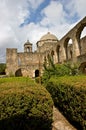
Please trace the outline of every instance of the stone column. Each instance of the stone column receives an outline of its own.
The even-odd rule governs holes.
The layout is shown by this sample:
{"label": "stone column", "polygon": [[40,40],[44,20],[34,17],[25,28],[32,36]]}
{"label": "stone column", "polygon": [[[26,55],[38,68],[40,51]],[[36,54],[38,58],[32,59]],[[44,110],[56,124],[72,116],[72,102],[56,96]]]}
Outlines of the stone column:
{"label": "stone column", "polygon": [[63,62],[66,60],[66,54],[64,46],[63,42],[60,48],[60,61]]}
{"label": "stone column", "polygon": [[78,40],[75,38],[73,40],[73,62],[76,62],[77,60],[77,56],[81,55],[80,54],[80,49]]}

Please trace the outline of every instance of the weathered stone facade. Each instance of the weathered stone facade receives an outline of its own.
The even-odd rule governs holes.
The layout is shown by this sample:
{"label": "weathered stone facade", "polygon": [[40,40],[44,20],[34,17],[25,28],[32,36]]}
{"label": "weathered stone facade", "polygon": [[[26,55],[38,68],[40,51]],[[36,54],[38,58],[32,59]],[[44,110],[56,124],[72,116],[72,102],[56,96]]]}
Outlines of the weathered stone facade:
{"label": "weathered stone facade", "polygon": [[[86,36],[81,39],[80,37],[83,29],[86,27],[86,17],[85,17],[72,29],[60,40],[58,40],[56,36],[50,33],[49,32],[45,35],[36,43],[37,45],[37,50],[34,52],[32,52],[32,45],[28,40],[24,45],[24,52],[17,52],[17,49],[13,48],[11,49],[7,48],[6,51],[6,64],[7,68],[6,69],[6,73],[7,75],[24,76],[34,77],[39,76],[39,72],[41,72],[41,76],[43,72],[43,64],[45,59],[50,55],[52,58],[55,64],[58,63],[63,63],[67,61],[76,62],[80,62],[81,66],[83,72],[85,72],[86,68]],[[71,40],[71,44],[70,42]]]}

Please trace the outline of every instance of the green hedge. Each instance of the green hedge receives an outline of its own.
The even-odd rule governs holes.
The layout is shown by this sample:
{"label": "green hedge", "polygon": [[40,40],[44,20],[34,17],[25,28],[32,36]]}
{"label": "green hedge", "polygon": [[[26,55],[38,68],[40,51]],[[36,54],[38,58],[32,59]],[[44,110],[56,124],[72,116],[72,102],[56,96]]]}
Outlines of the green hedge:
{"label": "green hedge", "polygon": [[53,102],[51,97],[50,95],[45,88],[40,85],[37,84],[33,81],[27,78],[18,78],[12,77],[14,78],[8,78],[0,79],[0,130],[37,130],[49,130],[51,129],[52,115]]}
{"label": "green hedge", "polygon": [[55,77],[51,78],[47,84],[46,89],[47,87],[47,89],[51,94],[55,104],[60,110],[68,119],[78,130],[86,130],[86,76],[66,76],[62,77]]}

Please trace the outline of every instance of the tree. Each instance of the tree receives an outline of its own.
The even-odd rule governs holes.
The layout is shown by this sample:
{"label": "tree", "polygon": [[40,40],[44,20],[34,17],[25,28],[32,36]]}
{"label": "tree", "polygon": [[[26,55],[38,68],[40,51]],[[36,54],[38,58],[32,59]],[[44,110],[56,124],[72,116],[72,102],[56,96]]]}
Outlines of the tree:
{"label": "tree", "polygon": [[73,75],[71,76],[78,75],[80,74],[79,68],[78,70],[79,67],[79,64],[78,63],[76,64],[72,63],[74,64],[72,64],[68,62],[69,63],[59,64],[54,64],[53,61],[49,55],[48,60],[48,66],[46,61],[45,59],[44,66],[44,72],[42,78],[42,82],[44,83],[48,82],[49,79],[53,76],[61,76],[68,75],[70,76]]}
{"label": "tree", "polygon": [[0,63],[0,75],[1,75],[5,74],[6,64],[4,63]]}
{"label": "tree", "polygon": [[48,59],[48,65],[46,59],[45,59],[43,67],[44,65],[44,72],[42,78],[42,82],[45,83],[51,78],[51,76],[55,75],[53,76],[57,75],[57,69],[54,63],[53,62],[52,58],[49,56],[48,57],[47,61]]}

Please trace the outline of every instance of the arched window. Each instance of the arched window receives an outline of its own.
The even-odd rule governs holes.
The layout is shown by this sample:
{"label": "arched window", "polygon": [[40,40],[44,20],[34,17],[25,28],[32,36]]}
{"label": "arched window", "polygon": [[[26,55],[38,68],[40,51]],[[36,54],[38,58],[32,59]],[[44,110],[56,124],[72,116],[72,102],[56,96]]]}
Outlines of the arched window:
{"label": "arched window", "polygon": [[39,69],[35,70],[35,77],[39,77],[39,70],[37,70]]}
{"label": "arched window", "polygon": [[52,49],[51,54],[51,58],[54,63],[54,51]]}

